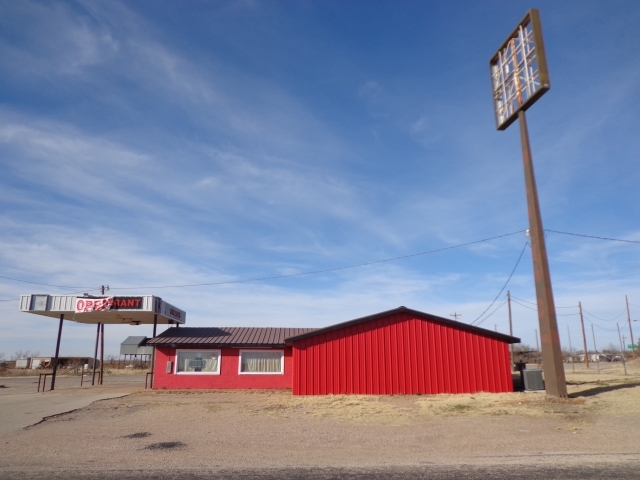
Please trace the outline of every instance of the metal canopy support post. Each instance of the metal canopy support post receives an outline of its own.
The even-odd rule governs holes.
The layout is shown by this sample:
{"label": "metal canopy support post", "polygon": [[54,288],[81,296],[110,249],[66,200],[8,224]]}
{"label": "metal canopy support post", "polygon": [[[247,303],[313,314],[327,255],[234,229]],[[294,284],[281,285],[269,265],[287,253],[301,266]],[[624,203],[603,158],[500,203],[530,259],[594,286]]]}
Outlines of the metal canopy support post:
{"label": "metal canopy support post", "polygon": [[[151,347],[153,348],[151,356],[151,362],[150,369],[151,373],[150,388],[153,389],[154,378],[155,362],[155,354],[156,350],[155,346]],[[155,338],[156,334],[157,324],[157,314],[154,314],[153,334],[153,338]]]}
{"label": "metal canopy support post", "polygon": [[101,385],[103,384],[104,364],[104,323],[100,325],[101,334],[101,338],[100,361],[100,371],[99,384]]}
{"label": "metal canopy support post", "polygon": [[545,388],[547,394],[564,398],[568,396],[560,343],[555,307],[542,222],[536,185],[525,112],[519,109],[518,116],[522,148],[530,231],[532,253],[540,330]]}
{"label": "metal canopy support post", "polygon": [[51,383],[51,390],[55,390],[55,382],[59,355],[59,351],[61,339],[62,328],[63,326],[64,314],[61,314],[60,317],[58,333],[53,368]]}
{"label": "metal canopy support post", "polygon": [[98,346],[100,334],[100,323],[98,323],[97,326],[97,330],[96,337],[94,354],[93,363],[93,370],[92,381],[91,386],[95,385],[95,380],[96,368],[97,360]]}

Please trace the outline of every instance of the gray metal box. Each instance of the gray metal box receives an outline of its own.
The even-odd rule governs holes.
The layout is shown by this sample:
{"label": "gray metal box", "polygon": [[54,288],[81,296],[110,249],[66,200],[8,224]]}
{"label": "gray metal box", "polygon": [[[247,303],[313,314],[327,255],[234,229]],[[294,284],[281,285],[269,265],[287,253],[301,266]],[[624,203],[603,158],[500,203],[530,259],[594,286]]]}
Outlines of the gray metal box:
{"label": "gray metal box", "polygon": [[524,383],[524,389],[528,391],[532,391],[543,390],[545,389],[543,377],[542,370],[536,369],[534,370],[523,370],[522,372]]}

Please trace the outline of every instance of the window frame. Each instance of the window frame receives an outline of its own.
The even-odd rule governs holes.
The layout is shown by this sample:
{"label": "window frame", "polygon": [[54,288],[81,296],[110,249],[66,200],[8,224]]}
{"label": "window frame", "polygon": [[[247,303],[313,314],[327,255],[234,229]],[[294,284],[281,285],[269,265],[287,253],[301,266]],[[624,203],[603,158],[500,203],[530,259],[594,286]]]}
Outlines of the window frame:
{"label": "window frame", "polygon": [[[221,366],[222,358],[221,349],[176,349],[174,360],[175,365],[174,368],[174,375],[221,375]],[[178,371],[179,359],[179,354],[182,352],[199,352],[211,354],[215,352],[218,356],[218,367],[216,372],[190,372]]]}
{"label": "window frame", "polygon": [[[240,349],[238,357],[238,375],[284,375],[285,361],[284,349]],[[242,356],[244,352],[251,353],[258,353],[263,352],[272,353],[279,352],[281,356],[281,370],[278,372],[242,372]]]}

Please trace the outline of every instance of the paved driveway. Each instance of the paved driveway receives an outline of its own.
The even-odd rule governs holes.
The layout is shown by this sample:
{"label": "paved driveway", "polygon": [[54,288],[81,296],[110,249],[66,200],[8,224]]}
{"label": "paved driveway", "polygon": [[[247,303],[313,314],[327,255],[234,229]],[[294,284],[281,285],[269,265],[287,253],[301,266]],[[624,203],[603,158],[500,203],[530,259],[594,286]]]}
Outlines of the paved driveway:
{"label": "paved driveway", "polygon": [[0,377],[0,410],[0,435],[21,429],[39,422],[44,418],[85,407],[96,401],[124,396],[144,388],[145,375],[122,375],[120,376],[106,376],[102,386],[91,386],[91,377],[85,377],[84,386],[80,388],[80,377],[56,377],[56,390],[37,393],[38,377]]}

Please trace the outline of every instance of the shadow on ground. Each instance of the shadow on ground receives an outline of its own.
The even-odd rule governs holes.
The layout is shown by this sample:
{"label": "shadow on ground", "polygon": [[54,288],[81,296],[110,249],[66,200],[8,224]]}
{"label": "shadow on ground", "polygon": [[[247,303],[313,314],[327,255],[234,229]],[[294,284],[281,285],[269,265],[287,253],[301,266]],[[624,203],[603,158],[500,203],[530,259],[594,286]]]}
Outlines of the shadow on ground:
{"label": "shadow on ground", "polygon": [[636,387],[640,385],[640,381],[635,383],[631,383],[618,385],[606,386],[597,387],[589,389],[569,395],[571,398],[580,397],[587,397],[594,396],[598,394],[607,392]]}

